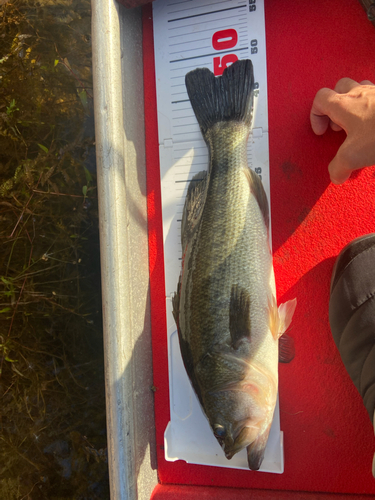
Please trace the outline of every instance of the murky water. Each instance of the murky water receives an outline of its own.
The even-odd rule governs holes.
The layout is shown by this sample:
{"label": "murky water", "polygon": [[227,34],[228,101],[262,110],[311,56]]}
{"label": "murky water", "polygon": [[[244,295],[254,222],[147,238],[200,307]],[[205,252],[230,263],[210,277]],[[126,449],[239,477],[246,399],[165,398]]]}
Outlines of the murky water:
{"label": "murky water", "polygon": [[91,70],[91,14],[89,1],[30,1],[3,2],[0,8],[0,246],[0,474],[0,499],[108,499],[109,495],[106,438],[100,283],[100,269]]}

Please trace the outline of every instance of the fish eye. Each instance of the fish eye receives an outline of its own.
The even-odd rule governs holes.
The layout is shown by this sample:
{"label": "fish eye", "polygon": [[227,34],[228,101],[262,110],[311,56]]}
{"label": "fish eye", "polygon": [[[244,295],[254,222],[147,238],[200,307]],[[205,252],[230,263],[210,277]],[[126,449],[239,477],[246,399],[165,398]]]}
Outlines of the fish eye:
{"label": "fish eye", "polygon": [[219,438],[224,438],[226,434],[226,430],[225,430],[224,426],[223,426],[219,424],[215,424],[214,427],[214,435]]}

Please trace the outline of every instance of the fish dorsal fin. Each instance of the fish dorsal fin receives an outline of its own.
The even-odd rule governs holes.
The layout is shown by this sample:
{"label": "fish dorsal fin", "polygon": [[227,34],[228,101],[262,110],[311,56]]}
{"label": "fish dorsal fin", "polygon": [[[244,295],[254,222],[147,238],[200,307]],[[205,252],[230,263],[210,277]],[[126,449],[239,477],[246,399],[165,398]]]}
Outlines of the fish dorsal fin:
{"label": "fish dorsal fin", "polygon": [[190,344],[186,339],[183,334],[184,331],[180,328],[180,297],[181,291],[182,277],[180,274],[179,281],[177,286],[177,290],[172,299],[172,310],[174,318],[176,323],[179,340],[179,343],[183,361],[186,371],[201,404],[203,407],[203,401],[200,386],[197,379],[195,372],[194,365],[194,360],[191,349]]}
{"label": "fish dorsal fin", "polygon": [[269,316],[269,326],[272,334],[275,340],[279,339],[283,334],[289,328],[297,303],[297,299],[295,298],[284,303],[277,307],[276,298],[272,295],[272,298],[268,300]]}
{"label": "fish dorsal fin", "polygon": [[234,349],[237,349],[241,341],[245,338],[250,340],[250,296],[248,291],[244,288],[237,285],[232,285],[230,301],[229,327],[231,338],[231,344]]}
{"label": "fish dorsal fin", "polygon": [[181,224],[181,238],[183,251],[185,251],[187,245],[190,240],[191,236],[203,207],[205,196],[207,181],[207,171],[201,171],[194,176],[190,182],[186,197],[183,213]]}
{"label": "fish dorsal fin", "polygon": [[250,168],[246,168],[244,171],[249,183],[251,191],[255,197],[257,201],[261,211],[267,230],[269,229],[269,208],[267,196],[262,183],[261,179],[258,174],[257,174],[252,170]]}
{"label": "fish dorsal fin", "polygon": [[177,328],[179,328],[179,318],[180,302],[181,284],[182,278],[180,274],[177,289],[172,299],[172,311],[173,315]]}

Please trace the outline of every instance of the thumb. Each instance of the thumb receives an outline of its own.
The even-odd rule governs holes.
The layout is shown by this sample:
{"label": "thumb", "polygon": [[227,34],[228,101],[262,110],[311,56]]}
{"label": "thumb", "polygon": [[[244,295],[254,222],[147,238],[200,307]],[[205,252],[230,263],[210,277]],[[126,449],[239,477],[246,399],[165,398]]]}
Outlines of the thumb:
{"label": "thumb", "polygon": [[342,184],[351,176],[351,172],[357,167],[351,163],[350,155],[347,150],[346,140],[338,151],[336,155],[330,163],[328,167],[330,178],[332,183],[338,185]]}

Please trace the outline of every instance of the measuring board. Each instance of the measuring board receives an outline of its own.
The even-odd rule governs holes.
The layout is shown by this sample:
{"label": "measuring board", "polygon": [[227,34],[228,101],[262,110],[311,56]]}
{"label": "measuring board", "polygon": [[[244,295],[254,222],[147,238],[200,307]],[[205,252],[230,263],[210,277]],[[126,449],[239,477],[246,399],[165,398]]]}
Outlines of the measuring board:
{"label": "measuring board", "polygon": [[[266,59],[264,7],[263,0],[156,0],[153,4],[154,35],[158,128],[161,182],[168,346],[170,405],[171,419],[165,432],[165,457],[167,461],[183,460],[189,463],[244,469],[248,469],[246,449],[241,451],[228,461],[213,434],[206,418],[192,389],[182,362],[176,328],[172,313],[172,297],[176,289],[181,267],[181,239],[180,226],[185,198],[189,183],[195,174],[208,168],[208,152],[189,101],[185,86],[185,74],[198,67],[207,67],[217,76],[221,75],[226,66],[239,59],[251,59],[254,67],[255,93],[253,129],[248,142],[248,163],[261,177],[267,196],[270,201]],[[273,422],[261,471],[267,472],[282,473],[284,469],[283,452],[283,435],[280,430],[279,407],[277,403]]]}

